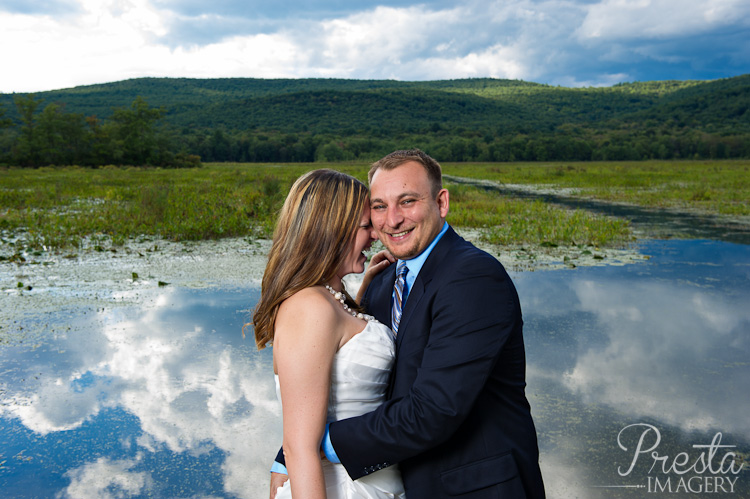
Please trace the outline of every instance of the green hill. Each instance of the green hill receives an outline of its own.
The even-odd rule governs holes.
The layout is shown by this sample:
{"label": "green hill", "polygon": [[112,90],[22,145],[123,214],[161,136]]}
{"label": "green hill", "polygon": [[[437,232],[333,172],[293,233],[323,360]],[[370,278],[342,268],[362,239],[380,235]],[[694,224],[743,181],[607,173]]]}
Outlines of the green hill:
{"label": "green hill", "polygon": [[[205,160],[274,161],[311,161],[317,159],[370,159],[397,147],[418,146],[440,152],[445,160],[640,159],[659,157],[750,157],[750,75],[711,81],[664,81],[627,83],[603,88],[565,88],[514,80],[486,78],[419,82],[384,80],[222,78],[218,79],[144,78],[37,93],[41,107],[55,103],[66,113],[109,120],[115,108],[125,108],[140,96],[151,106],[165,110],[158,127],[173,149],[200,155]],[[5,156],[11,155],[13,134],[21,126],[12,95],[0,94],[0,105],[15,125],[4,131]]]}

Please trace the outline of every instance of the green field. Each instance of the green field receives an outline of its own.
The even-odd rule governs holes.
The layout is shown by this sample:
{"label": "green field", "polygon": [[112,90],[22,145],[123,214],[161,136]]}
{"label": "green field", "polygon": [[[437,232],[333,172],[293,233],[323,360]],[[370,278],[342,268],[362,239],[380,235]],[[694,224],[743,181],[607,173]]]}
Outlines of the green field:
{"label": "green field", "polygon": [[580,196],[607,201],[628,203],[647,207],[695,210],[705,213],[750,216],[750,160],[730,160],[726,161],[656,161],[634,162],[568,162],[546,163],[473,163],[454,164],[443,167],[446,174],[465,177],[491,180],[507,184],[525,184],[539,186],[551,186],[576,190]]}
{"label": "green field", "polygon": [[[116,247],[145,235],[177,241],[207,240],[228,237],[267,238],[271,234],[275,217],[292,182],[301,174],[314,168],[331,167],[365,180],[368,164],[305,164],[269,165],[214,163],[201,168],[173,170],[107,167],[98,169],[75,168],[0,169],[0,231],[8,260],[26,251],[71,250],[93,242],[96,249]],[[698,210],[710,213],[750,215],[746,200],[750,198],[750,161],[725,161],[719,162],[495,164],[444,164],[445,174],[517,184],[528,184],[574,188],[587,197],[651,206]],[[447,185],[451,193],[451,211],[447,220],[454,226],[479,229],[483,239],[497,245],[624,246],[634,238],[627,222],[577,210],[573,211],[540,202],[518,199],[466,185]]]}

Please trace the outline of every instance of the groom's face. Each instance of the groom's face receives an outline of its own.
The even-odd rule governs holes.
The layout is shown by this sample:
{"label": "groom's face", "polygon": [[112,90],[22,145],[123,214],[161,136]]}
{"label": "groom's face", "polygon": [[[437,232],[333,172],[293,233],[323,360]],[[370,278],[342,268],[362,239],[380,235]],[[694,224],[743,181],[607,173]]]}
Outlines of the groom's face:
{"label": "groom's face", "polygon": [[448,211],[448,191],[442,188],[436,197],[432,195],[430,182],[425,167],[416,162],[407,162],[391,170],[378,169],[371,179],[371,215],[372,223],[380,239],[386,247],[397,259],[410,259],[419,255],[427,247],[440,231]]}

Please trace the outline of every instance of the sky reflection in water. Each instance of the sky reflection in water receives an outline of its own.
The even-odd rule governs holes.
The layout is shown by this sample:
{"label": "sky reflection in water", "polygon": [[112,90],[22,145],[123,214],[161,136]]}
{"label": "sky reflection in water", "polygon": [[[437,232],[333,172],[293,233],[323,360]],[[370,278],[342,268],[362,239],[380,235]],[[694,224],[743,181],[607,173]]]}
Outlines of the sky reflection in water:
{"label": "sky reflection in water", "polygon": [[[643,497],[644,489],[598,489],[596,485],[646,485],[653,461],[645,454],[626,478],[617,474],[618,466],[625,472],[632,460],[635,440],[627,453],[618,447],[617,434],[627,425],[646,422],[658,428],[663,439],[658,448],[659,455],[670,455],[669,464],[678,453],[688,452],[691,464],[701,454],[692,444],[709,444],[717,431],[722,433],[722,444],[735,444],[742,453],[750,452],[750,399],[747,395],[750,361],[750,246],[704,241],[648,242],[642,250],[653,257],[646,263],[622,267],[580,268],[573,271],[526,273],[514,275],[525,312],[529,394],[538,428],[547,488],[551,497]],[[743,490],[747,497],[750,472],[741,472],[734,491]],[[717,452],[717,463],[729,449]]]}
{"label": "sky reflection in water", "polygon": [[[258,295],[258,290],[192,290],[164,288],[155,300],[140,309],[76,310],[59,312],[71,330],[2,346],[0,352],[0,486],[5,497],[267,497],[267,469],[281,439],[280,411],[274,393],[270,350],[257,353],[251,336],[243,340],[239,331]],[[618,467],[628,467],[633,455],[617,446],[617,433],[627,425],[646,422],[661,430],[660,454],[699,453],[692,444],[709,444],[717,431],[722,433],[722,443],[737,445],[736,452],[750,452],[750,400],[746,393],[750,370],[750,247],[707,241],[651,241],[642,250],[653,259],[636,265],[513,274],[524,308],[528,367],[528,392],[539,434],[543,468],[549,497],[641,497],[643,489],[600,489],[597,485],[646,484],[652,462],[643,457],[629,476],[619,476]],[[739,473],[734,497],[747,494],[750,472]]]}

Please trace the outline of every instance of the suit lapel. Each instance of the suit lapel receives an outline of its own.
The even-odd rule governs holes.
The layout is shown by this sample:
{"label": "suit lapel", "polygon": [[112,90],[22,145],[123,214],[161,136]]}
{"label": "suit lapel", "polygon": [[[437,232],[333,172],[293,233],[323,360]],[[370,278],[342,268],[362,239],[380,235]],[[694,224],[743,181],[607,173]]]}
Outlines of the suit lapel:
{"label": "suit lapel", "polygon": [[[399,327],[399,331],[396,339],[397,347],[401,345],[403,339],[408,333],[408,327],[413,314],[423,297],[427,288],[438,270],[439,265],[460,237],[450,227],[433,249],[420,271],[412,287],[409,291]],[[392,278],[395,281],[395,269]]]}
{"label": "suit lapel", "polygon": [[[391,296],[395,279],[396,269],[396,265],[392,264],[386,270],[382,272],[381,276],[376,276],[375,280],[370,284],[373,286],[378,285],[378,288],[374,288],[370,295],[372,298],[367,311],[381,322],[391,328]],[[379,282],[376,280],[382,276]]]}
{"label": "suit lapel", "polygon": [[397,347],[399,347],[408,329],[409,323],[414,311],[424,294],[424,282],[422,278],[422,270],[413,285],[407,296],[406,303],[399,326],[399,331],[396,338]]}

